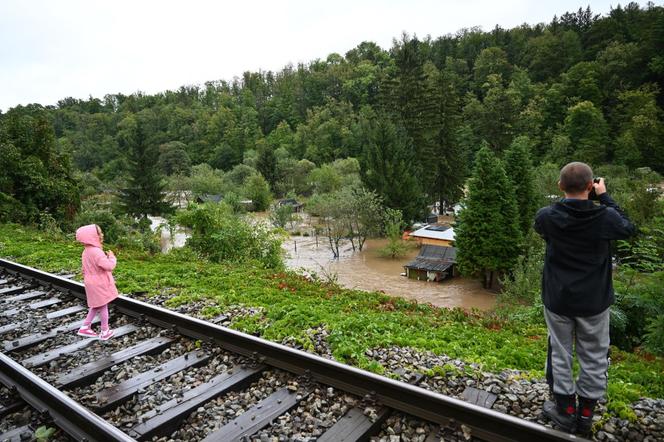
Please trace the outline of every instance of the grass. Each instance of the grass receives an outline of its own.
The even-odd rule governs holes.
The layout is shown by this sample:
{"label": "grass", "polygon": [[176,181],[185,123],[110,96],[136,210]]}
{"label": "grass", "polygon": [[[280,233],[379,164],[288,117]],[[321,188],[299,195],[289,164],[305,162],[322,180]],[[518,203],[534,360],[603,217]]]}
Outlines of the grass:
{"label": "grass", "polygon": [[[185,248],[163,255],[151,256],[143,252],[115,250],[119,263],[114,274],[120,291],[127,294],[146,291],[149,295],[166,294],[170,296],[167,305],[173,307],[194,301],[206,300],[206,306],[202,312],[208,316],[214,316],[234,305],[261,307],[264,314],[237,318],[232,324],[233,328],[279,342],[289,335],[305,346],[312,345],[305,331],[323,325],[330,331],[329,343],[334,356],[341,361],[379,373],[383,373],[383,367],[364,356],[366,349],[396,345],[431,351],[479,364],[482,370],[495,372],[504,369],[524,370],[526,376],[543,376],[543,365],[546,355],[546,329],[540,321],[509,319],[504,315],[439,308],[377,293],[344,289],[333,285],[311,281],[291,272],[275,272],[253,264],[237,265],[211,263],[198,257],[190,250]],[[18,225],[0,225],[0,256],[48,271],[79,272],[82,247],[69,236],[56,236]],[[616,414],[632,417],[628,404],[642,396],[664,398],[664,359],[645,357],[612,349],[614,362],[609,371],[609,409]]]}

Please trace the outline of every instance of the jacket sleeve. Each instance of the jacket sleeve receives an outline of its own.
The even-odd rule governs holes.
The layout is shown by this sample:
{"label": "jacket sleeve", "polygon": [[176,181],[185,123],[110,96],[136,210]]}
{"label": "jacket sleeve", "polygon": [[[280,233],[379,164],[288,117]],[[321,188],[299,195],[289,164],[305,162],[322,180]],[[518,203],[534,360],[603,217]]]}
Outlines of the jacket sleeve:
{"label": "jacket sleeve", "polygon": [[533,228],[542,238],[546,239],[546,235],[543,221],[544,213],[545,208],[541,208],[537,213],[535,217],[534,222]]}
{"label": "jacket sleeve", "polygon": [[115,256],[111,255],[112,256],[108,256],[100,249],[96,249],[94,257],[94,261],[97,266],[104,270],[108,271],[112,271],[116,266],[117,262]]}
{"label": "jacket sleeve", "polygon": [[602,233],[603,239],[614,240],[621,239],[625,239],[631,236],[636,232],[636,228],[624,212],[611,197],[606,193],[604,193],[598,197],[601,205],[607,206],[607,221]]}

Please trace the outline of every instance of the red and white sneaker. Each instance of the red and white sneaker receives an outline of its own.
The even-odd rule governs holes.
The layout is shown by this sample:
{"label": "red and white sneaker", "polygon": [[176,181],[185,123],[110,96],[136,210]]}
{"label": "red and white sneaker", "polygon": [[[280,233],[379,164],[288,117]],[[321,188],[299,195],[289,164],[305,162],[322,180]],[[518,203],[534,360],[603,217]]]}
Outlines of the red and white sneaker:
{"label": "red and white sneaker", "polygon": [[77,335],[87,337],[94,338],[98,338],[99,336],[97,333],[92,330],[90,326],[88,326],[84,325],[78,330]]}
{"label": "red and white sneaker", "polygon": [[113,329],[109,329],[107,330],[102,330],[100,334],[99,335],[99,339],[103,341],[105,341],[111,338],[114,334],[114,330]]}

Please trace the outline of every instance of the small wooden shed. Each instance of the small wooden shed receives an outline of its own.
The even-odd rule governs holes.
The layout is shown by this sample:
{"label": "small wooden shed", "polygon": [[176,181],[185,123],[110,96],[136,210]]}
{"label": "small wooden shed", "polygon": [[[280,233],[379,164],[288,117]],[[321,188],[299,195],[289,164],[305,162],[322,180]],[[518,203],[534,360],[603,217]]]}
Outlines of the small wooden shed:
{"label": "small wooden shed", "polygon": [[440,281],[457,275],[455,266],[456,262],[456,248],[432,245],[424,245],[416,258],[404,266],[407,277],[412,279],[432,281]]}

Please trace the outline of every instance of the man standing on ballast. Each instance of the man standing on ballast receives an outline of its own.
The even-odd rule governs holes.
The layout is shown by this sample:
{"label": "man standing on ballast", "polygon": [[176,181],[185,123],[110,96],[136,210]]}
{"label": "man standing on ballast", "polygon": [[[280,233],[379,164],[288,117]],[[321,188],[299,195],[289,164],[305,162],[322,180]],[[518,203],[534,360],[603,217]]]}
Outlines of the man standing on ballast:
{"label": "man standing on ballast", "polygon": [[[593,180],[592,169],[584,163],[572,162],[563,167],[560,173],[559,186],[565,195],[562,200],[539,210],[535,218],[534,229],[546,240],[546,251],[542,282],[542,296],[548,332],[548,354],[546,364],[546,376],[554,401],[544,402],[544,414],[563,430],[588,435],[591,430],[593,413],[597,402],[606,394],[609,344],[609,307],[614,301],[610,240],[626,239],[635,232],[635,227],[606,191],[604,179]],[[579,375],[575,383],[572,372],[574,349],[580,366]],[[596,205],[589,197],[593,190],[600,204]]]}

